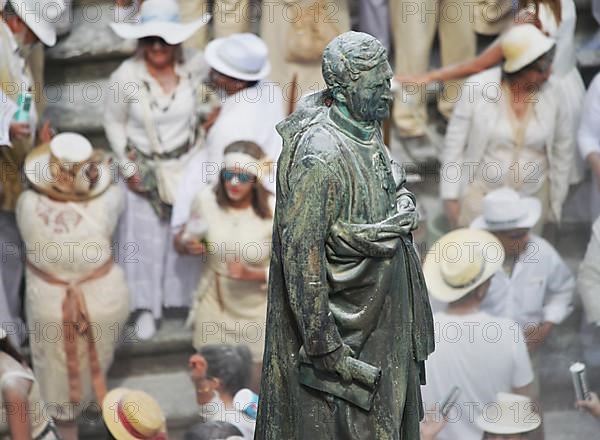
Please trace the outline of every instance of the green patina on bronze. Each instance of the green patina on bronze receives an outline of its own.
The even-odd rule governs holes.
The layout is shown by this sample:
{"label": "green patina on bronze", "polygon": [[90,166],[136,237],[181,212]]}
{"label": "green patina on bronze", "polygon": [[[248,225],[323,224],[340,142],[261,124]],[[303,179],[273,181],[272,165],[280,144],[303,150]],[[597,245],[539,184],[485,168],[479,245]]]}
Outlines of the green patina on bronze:
{"label": "green patina on bronze", "polygon": [[424,361],[434,348],[432,315],[419,262],[413,246],[411,232],[417,225],[414,196],[404,188],[404,171],[399,167],[393,168],[382,139],[381,122],[389,116],[391,70],[383,46],[367,34],[349,32],[335,39],[324,52],[323,71],[329,89],[302,99],[297,111],[277,127],[285,143],[278,165],[277,188],[278,192],[273,238],[273,254],[270,273],[266,343],[256,440],[308,439],[413,440],[419,439],[419,421],[423,414],[420,387],[424,380]]}

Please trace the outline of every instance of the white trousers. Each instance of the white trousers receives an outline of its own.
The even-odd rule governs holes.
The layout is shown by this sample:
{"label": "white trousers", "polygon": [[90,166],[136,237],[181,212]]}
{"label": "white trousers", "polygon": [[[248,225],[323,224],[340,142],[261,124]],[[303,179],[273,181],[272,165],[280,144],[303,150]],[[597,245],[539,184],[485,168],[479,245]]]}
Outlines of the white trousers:
{"label": "white trousers", "polygon": [[195,256],[183,256],[177,253],[173,245],[174,233],[168,221],[160,221],[147,199],[127,189],[125,210],[119,221],[116,251],[118,255],[118,261],[125,271],[125,276],[131,292],[131,310],[150,310],[156,319],[160,319],[163,307],[189,307],[192,294],[200,280],[202,257]]}

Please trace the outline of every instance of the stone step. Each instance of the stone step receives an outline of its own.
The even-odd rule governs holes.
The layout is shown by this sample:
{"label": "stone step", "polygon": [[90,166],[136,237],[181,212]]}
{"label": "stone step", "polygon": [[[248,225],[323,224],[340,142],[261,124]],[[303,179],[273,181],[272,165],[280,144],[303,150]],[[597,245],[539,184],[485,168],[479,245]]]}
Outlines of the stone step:
{"label": "stone step", "polygon": [[184,328],[184,318],[170,316],[163,318],[156,334],[150,341],[138,341],[133,326],[129,325],[121,338],[121,344],[115,354],[115,360],[109,372],[110,378],[126,377],[132,375],[151,374],[169,371],[175,371],[187,368],[189,356],[194,352],[192,345],[192,335],[191,330]]}
{"label": "stone step", "polygon": [[65,63],[79,64],[91,60],[122,59],[132,54],[137,43],[133,40],[124,40],[116,35],[109,27],[108,24],[115,21],[115,15],[114,2],[99,3],[90,1],[76,5],[73,11],[73,25],[70,33],[61,39],[54,47],[47,50],[47,64],[58,64],[64,67]]}

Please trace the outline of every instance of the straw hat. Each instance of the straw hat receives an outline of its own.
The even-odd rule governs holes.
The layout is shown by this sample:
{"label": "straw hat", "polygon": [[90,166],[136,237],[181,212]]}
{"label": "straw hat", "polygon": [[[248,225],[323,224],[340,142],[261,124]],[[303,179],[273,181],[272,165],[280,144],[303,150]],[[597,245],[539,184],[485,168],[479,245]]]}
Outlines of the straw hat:
{"label": "straw hat", "polygon": [[54,23],[56,23],[59,17],[65,11],[65,5],[63,0],[56,0],[50,3],[42,3],[38,0],[9,0],[9,3],[19,17],[44,45],[51,47],[56,44],[57,37]]}
{"label": "straw hat", "polygon": [[208,43],[204,53],[205,59],[207,63],[210,67],[223,74],[236,79],[247,81],[256,81],[264,78],[271,72],[271,66],[268,57],[268,49],[265,42],[259,37],[250,33],[240,33],[222,38],[218,38]]}
{"label": "straw hat", "polygon": [[206,13],[198,19],[188,23],[182,23],[179,6],[175,0],[145,0],[141,7],[139,17],[139,23],[111,23],[110,26],[115,33],[122,38],[127,39],[139,39],[152,36],[159,37],[171,45],[177,45],[182,43],[210,21],[211,15]]}
{"label": "straw hat", "polygon": [[488,406],[482,415],[477,418],[476,423],[479,428],[490,434],[509,435],[528,433],[538,428],[541,424],[541,417],[535,411],[536,408],[531,399],[525,396],[507,393],[498,393],[497,398],[496,405]]}
{"label": "straw hat", "polygon": [[112,435],[118,440],[137,440],[141,439],[154,440],[166,440],[166,419],[157,401],[145,392],[121,388],[117,388],[110,391],[106,396],[102,405],[102,414],[104,422]]}
{"label": "straw hat", "polygon": [[541,216],[542,210],[541,202],[537,198],[531,197],[523,197],[511,188],[505,187],[491,192],[486,195],[483,200],[483,214],[475,219],[469,227],[476,229],[482,229],[490,231],[499,231],[517,229],[530,229],[537,223]]}
{"label": "straw hat", "polygon": [[111,184],[111,173],[107,161],[102,160],[102,152],[94,151],[89,141],[84,137],[75,133],[63,133],[54,137],[49,145],[45,144],[32,150],[25,159],[24,172],[31,184],[39,191],[55,199],[63,201],[85,201],[98,196],[108,189]]}
{"label": "straw hat", "polygon": [[555,44],[555,40],[542,33],[538,28],[531,24],[523,24],[512,27],[502,38],[501,45],[503,54],[505,61],[503,65],[503,70],[508,73],[513,73],[518,71],[530,64],[553,48]]}
{"label": "straw hat", "polygon": [[437,300],[447,303],[456,301],[464,296],[493,276],[502,266],[504,259],[504,250],[498,239],[489,232],[470,229],[458,229],[447,234],[437,241],[426,254],[423,266],[423,271],[430,294]]}

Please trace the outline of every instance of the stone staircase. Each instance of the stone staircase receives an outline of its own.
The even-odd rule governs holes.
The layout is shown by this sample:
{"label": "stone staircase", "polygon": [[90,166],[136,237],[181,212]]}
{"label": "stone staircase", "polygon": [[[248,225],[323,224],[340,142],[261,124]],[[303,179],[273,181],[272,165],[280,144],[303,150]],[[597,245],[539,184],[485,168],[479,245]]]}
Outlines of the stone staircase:
{"label": "stone staircase", "polygon": [[[77,131],[87,136],[98,147],[108,147],[102,128],[102,112],[104,100],[113,98],[116,88],[109,83],[108,77],[123,60],[135,52],[135,43],[121,41],[108,27],[114,14],[112,1],[76,0],[74,8],[74,23],[72,31],[47,53],[46,70],[46,95],[48,103],[47,114],[59,131]],[[109,375],[109,387],[123,386],[142,389],[156,397],[167,414],[169,429],[175,439],[180,438],[186,427],[195,421],[197,412],[193,390],[187,374],[187,358],[192,353],[191,333],[183,328],[185,311],[168,311],[159,332],[151,341],[141,342],[125,336]],[[576,313],[557,329],[542,353],[542,380],[543,404],[546,411],[547,439],[587,439],[598,438],[598,423],[572,409],[572,392],[568,368],[570,361],[581,359],[581,351],[578,341],[578,325],[582,309],[578,306]],[[394,135],[391,142],[392,154],[401,160],[414,162],[414,171],[423,176],[423,181],[412,186],[430,218],[438,214],[440,208],[437,199],[437,151],[434,145],[413,157],[403,150],[402,142]],[[588,238],[589,225],[567,224],[555,235],[557,246],[574,271],[584,253]],[[81,439],[102,439],[102,423],[97,411],[91,410],[81,422]],[[595,31],[587,1],[577,1],[579,9],[578,43],[588,40]],[[590,371],[591,386],[600,389],[600,371]],[[597,69],[589,63],[582,70],[588,82]],[[438,121],[433,117],[431,131],[435,133],[435,125]]]}

